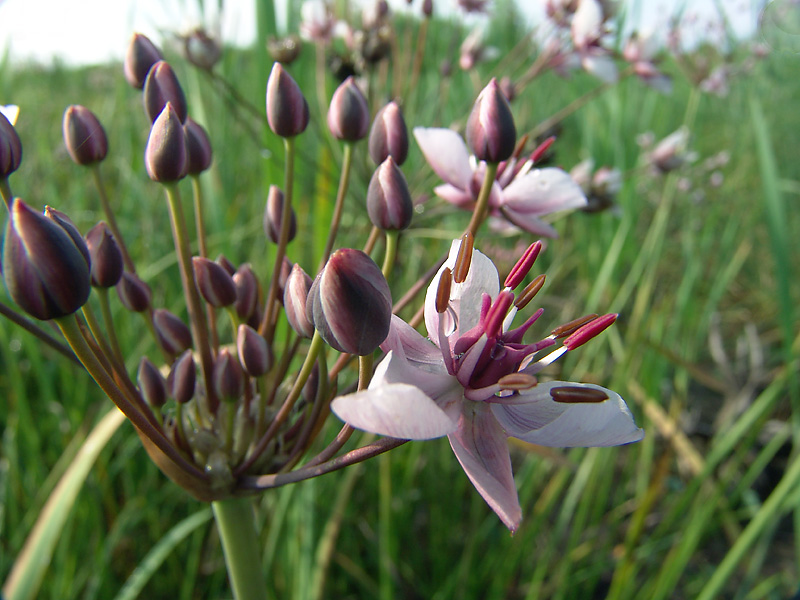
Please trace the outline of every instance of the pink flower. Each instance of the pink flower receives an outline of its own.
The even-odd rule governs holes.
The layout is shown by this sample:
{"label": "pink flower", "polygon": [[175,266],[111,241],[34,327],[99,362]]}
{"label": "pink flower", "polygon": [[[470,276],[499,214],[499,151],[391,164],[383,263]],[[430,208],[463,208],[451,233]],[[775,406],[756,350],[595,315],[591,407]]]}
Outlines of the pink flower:
{"label": "pink flower", "polygon": [[575,349],[614,321],[611,314],[588,323],[564,339],[562,346],[539,360],[533,359],[541,350],[555,344],[556,334],[530,345],[522,342],[523,335],[543,312],[541,308],[520,327],[507,329],[516,313],[514,288],[523,280],[541,248],[540,241],[531,246],[509,276],[504,289],[500,290],[497,269],[483,253],[473,251],[467,276],[460,284],[452,280],[451,271],[458,272],[457,258],[461,242],[455,240],[450,255],[429,286],[425,301],[425,319],[430,341],[395,315],[389,335],[381,348],[387,352],[367,390],[333,399],[332,411],[353,427],[396,438],[423,440],[447,435],[454,453],[477,490],[510,530],[515,531],[521,520],[521,510],[513,478],[507,442],[508,435],[539,445],[562,447],[621,445],[641,440],[643,436],[621,396],[600,386],[557,381],[538,383],[535,374],[569,350]]}
{"label": "pink flower", "polygon": [[[580,188],[565,171],[557,168],[533,169],[533,160],[520,161],[513,158],[501,164],[489,199],[490,215],[497,217],[502,216],[515,225],[533,234],[557,238],[556,230],[539,218],[545,215],[559,211],[583,207],[587,202]],[[454,131],[442,128],[418,128],[413,130],[417,142],[431,167],[446,183],[433,189],[437,196],[465,210],[473,210],[485,174],[485,164],[479,163],[471,156],[462,138]]]}

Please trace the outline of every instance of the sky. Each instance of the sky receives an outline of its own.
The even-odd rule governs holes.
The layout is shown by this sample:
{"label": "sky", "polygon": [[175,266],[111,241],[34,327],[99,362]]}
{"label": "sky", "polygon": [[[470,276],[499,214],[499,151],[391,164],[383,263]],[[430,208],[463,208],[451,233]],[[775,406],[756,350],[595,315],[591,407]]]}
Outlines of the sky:
{"label": "sky", "polygon": [[[0,0],[0,56],[7,55],[13,64],[32,62],[50,64],[56,59],[67,65],[79,65],[107,62],[114,59],[121,60],[133,31],[143,33],[158,43],[165,32],[183,32],[202,24],[210,26],[219,21],[213,7],[217,7],[217,0],[88,0]],[[255,37],[254,0],[224,0],[225,10],[221,20],[223,37],[229,42],[241,45],[251,44]],[[657,27],[660,20],[684,2],[680,0],[629,0],[639,28],[644,29]],[[733,26],[739,35],[748,36],[755,31],[758,15],[752,4],[758,0],[720,0],[728,12]],[[696,29],[702,31],[708,18],[715,13],[714,0],[692,0],[690,9],[698,14]],[[543,0],[520,0],[518,4],[533,22],[542,14]],[[451,12],[457,0],[435,0],[437,13]],[[405,0],[390,0],[395,10],[407,10]],[[200,14],[197,6],[202,3],[210,10],[204,15]],[[414,0],[411,10],[417,10],[421,0]],[[771,0],[776,3],[792,0]],[[278,0],[279,10],[284,4]]]}

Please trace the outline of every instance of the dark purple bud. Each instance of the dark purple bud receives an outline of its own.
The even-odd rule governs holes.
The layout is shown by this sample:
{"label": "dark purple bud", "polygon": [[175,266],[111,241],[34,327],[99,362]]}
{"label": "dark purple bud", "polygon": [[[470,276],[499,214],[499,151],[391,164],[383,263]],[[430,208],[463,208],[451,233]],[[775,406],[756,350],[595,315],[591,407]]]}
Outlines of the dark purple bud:
{"label": "dark purple bud", "polygon": [[108,149],[108,143],[105,131],[96,116],[87,108],[77,105],[71,105],[66,109],[63,119],[63,136],[66,147],[73,161],[80,165],[90,165],[103,160],[106,156]]}
{"label": "dark purple bud", "polygon": [[0,178],[6,178],[12,173],[17,170],[20,164],[22,156],[22,146],[21,141],[14,127],[4,115],[0,112]]}
{"label": "dark purple bud", "polygon": [[150,307],[151,303],[152,294],[149,286],[134,274],[124,271],[116,289],[121,302],[125,308],[133,312],[144,312]]}
{"label": "dark purple bud", "polygon": [[422,8],[422,12],[425,17],[430,18],[433,13],[433,0],[423,0]]}
{"label": "dark purple bud", "polygon": [[314,332],[314,326],[307,316],[306,310],[308,295],[312,285],[311,277],[296,263],[292,269],[286,281],[283,298],[286,317],[291,327],[300,335],[310,339]]}
{"label": "dark purple bud", "polygon": [[284,69],[281,64],[275,62],[269,77],[266,92],[266,111],[268,123],[272,131],[277,135],[283,137],[293,137],[305,131],[309,121],[309,110],[307,102],[295,80]]}
{"label": "dark purple bud", "polygon": [[256,309],[259,295],[259,284],[256,276],[249,264],[242,264],[232,277],[236,287],[237,297],[234,307],[239,317],[244,320],[248,320]]}
{"label": "dark purple bud", "polygon": [[286,257],[284,256],[281,267],[278,279],[278,297],[279,301],[282,301],[284,295],[285,289],[286,284],[293,267],[293,263]]}
{"label": "dark purple bud", "polygon": [[228,348],[222,348],[219,353],[214,362],[213,375],[213,384],[217,397],[223,401],[232,402],[237,400],[241,397],[244,387],[244,376],[242,368],[237,358],[232,354]]}
{"label": "dark purple bud", "polygon": [[368,133],[370,122],[369,110],[366,99],[356,83],[354,78],[350,75],[334,92],[329,109],[327,119],[330,132],[339,140],[354,142],[364,138]]}
{"label": "dark purple bud", "polygon": [[514,99],[517,92],[516,87],[512,80],[507,76],[505,76],[500,79],[499,85],[500,89],[507,100],[510,104]]}
{"label": "dark purple bud", "polygon": [[379,110],[374,120],[370,134],[368,145],[370,156],[377,166],[387,159],[390,155],[398,165],[402,165],[407,156],[409,145],[407,128],[401,111],[396,102],[392,101]]}
{"label": "dark purple bud", "polygon": [[226,257],[221,253],[217,258],[215,262],[224,268],[231,276],[235,273],[237,269],[235,265]]}
{"label": "dark purple bud", "polygon": [[197,28],[188,35],[183,38],[183,48],[184,54],[188,61],[195,66],[201,69],[210,71],[220,60],[222,53],[222,49],[220,43],[209,35],[203,28]]}
{"label": "dark purple bud", "polygon": [[[263,223],[265,233],[272,242],[276,244],[279,243],[283,210],[285,199],[283,192],[276,185],[271,185],[269,190],[265,208]],[[288,240],[291,241],[295,238],[297,231],[296,213],[292,208],[290,215],[289,237]]]}
{"label": "dark purple bud", "polygon": [[481,92],[473,107],[466,126],[466,137],[468,145],[477,159],[496,164],[511,157],[516,145],[516,131],[512,114],[507,101],[494,77],[490,82]]}
{"label": "dark purple bud", "polygon": [[135,33],[129,45],[124,62],[124,74],[129,84],[135,88],[142,89],[144,85],[148,73],[152,65],[164,58],[156,46],[145,36],[139,33]]}
{"label": "dark purple bud", "polygon": [[3,273],[10,295],[21,308],[34,317],[43,320],[58,318],[75,312],[85,304],[91,291],[88,262],[84,253],[86,249],[82,240],[80,249],[69,233],[57,222],[32,209],[19,198],[15,198],[12,202],[6,228],[3,252]]}
{"label": "dark purple bud", "polygon": [[309,293],[306,314],[324,340],[331,346],[341,352],[360,355],[372,353],[387,337],[391,323],[392,305],[390,289],[380,269],[368,255],[358,249],[339,249],[332,255],[324,268],[315,279]]}
{"label": "dark purple bud", "polygon": [[205,129],[191,118],[187,118],[184,127],[186,138],[187,166],[187,175],[198,175],[206,170],[210,167],[212,160],[212,150],[209,138]]}
{"label": "dark purple bud", "polygon": [[190,401],[194,395],[196,379],[196,368],[194,359],[191,350],[187,350],[174,362],[168,378],[168,385],[170,389],[172,397],[180,404],[184,404]]}
{"label": "dark purple bud", "polygon": [[156,120],[168,103],[172,104],[181,124],[185,122],[188,112],[186,99],[184,93],[173,69],[166,61],[160,60],[152,66],[146,77],[143,92],[143,99],[145,112],[153,123]]}
{"label": "dark purple bud", "polygon": [[50,206],[45,206],[44,215],[45,217],[54,221],[69,235],[75,245],[82,254],[88,265],[91,265],[91,257],[87,246],[85,240],[78,229],[70,218],[64,213]]}
{"label": "dark purple bud", "polygon": [[370,220],[377,227],[383,230],[404,230],[410,225],[413,213],[413,204],[405,177],[390,156],[375,171],[370,181],[367,194],[367,208]]}
{"label": "dark purple bud", "polygon": [[140,391],[144,399],[151,407],[160,408],[166,403],[167,397],[167,391],[165,379],[159,370],[147,357],[143,357],[140,362],[137,378]]}
{"label": "dark purple bud", "polygon": [[253,377],[258,377],[266,374],[269,370],[272,364],[273,359],[271,351],[266,339],[253,328],[245,324],[241,324],[238,329],[237,336],[237,350],[240,361],[246,373]]}
{"label": "dark purple bud", "polygon": [[237,300],[237,291],[231,275],[220,265],[215,262],[203,257],[193,257],[192,261],[197,287],[206,302],[217,308],[231,305]]}
{"label": "dark purple bud", "polygon": [[89,231],[85,238],[90,257],[91,271],[91,282],[94,287],[107,288],[114,287],[119,281],[124,270],[122,254],[111,231],[104,222],[100,222]]}
{"label": "dark purple bud", "polygon": [[145,163],[148,174],[154,181],[165,183],[175,182],[185,177],[187,170],[186,136],[180,120],[171,102],[168,102],[152,126],[145,150]]}
{"label": "dark purple bud", "polygon": [[153,314],[153,323],[160,345],[171,355],[177,355],[191,347],[192,343],[192,338],[190,330],[186,324],[178,317],[166,309],[156,309]]}

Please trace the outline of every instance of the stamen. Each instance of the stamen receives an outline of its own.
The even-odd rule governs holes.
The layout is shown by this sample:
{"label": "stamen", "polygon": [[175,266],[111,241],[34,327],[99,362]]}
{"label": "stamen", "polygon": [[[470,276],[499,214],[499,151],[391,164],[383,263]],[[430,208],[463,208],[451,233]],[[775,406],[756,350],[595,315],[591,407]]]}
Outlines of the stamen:
{"label": "stamen", "polygon": [[525,252],[512,269],[506,279],[504,284],[506,288],[515,289],[521,283],[532,267],[542,248],[542,241],[537,241],[529,246]]}
{"label": "stamen", "polygon": [[604,391],[596,388],[563,386],[561,387],[555,387],[550,390],[551,397],[556,402],[572,404],[593,403],[600,403],[610,398]]}
{"label": "stamen", "polygon": [[557,327],[551,331],[551,335],[557,339],[565,337],[576,331],[582,326],[592,321],[599,316],[595,313],[594,313],[568,322]]}
{"label": "stamen", "polygon": [[452,281],[452,276],[450,268],[445,268],[440,277],[437,290],[435,307],[438,314],[442,314],[446,311],[449,304]]}
{"label": "stamen", "polygon": [[515,304],[518,310],[521,310],[527,306],[544,285],[546,277],[544,274],[540,274],[530,283],[526,286],[516,299]]}
{"label": "stamen", "polygon": [[453,278],[456,283],[463,283],[466,279],[470,268],[474,245],[474,237],[471,231],[467,231],[462,236],[461,243],[453,271]]}
{"label": "stamen", "polygon": [[523,373],[513,373],[502,377],[498,381],[498,383],[502,389],[506,390],[519,391],[530,389],[537,385],[538,381],[534,376]]}
{"label": "stamen", "polygon": [[555,136],[550,136],[531,153],[530,159],[534,164],[538,162],[552,145],[555,142],[556,138]]}
{"label": "stamen", "polygon": [[514,297],[513,293],[505,291],[501,291],[498,295],[497,299],[490,309],[486,319],[486,323],[484,329],[488,338],[493,338],[499,336],[502,332],[502,325],[507,313],[513,302]]}
{"label": "stamen", "polygon": [[581,327],[562,342],[570,351],[584,344],[599,334],[615,322],[618,316],[617,314],[607,314],[593,320]]}

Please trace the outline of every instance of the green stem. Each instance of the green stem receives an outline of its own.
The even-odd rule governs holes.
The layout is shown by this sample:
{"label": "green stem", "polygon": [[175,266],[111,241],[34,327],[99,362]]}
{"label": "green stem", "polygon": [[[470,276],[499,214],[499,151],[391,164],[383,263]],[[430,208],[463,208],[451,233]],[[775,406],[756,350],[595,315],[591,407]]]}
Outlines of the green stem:
{"label": "green stem", "polygon": [[268,597],[265,579],[261,567],[261,552],[256,530],[253,503],[252,498],[230,498],[212,502],[212,507],[221,541],[229,578],[235,600],[264,600]]}
{"label": "green stem", "polygon": [[200,257],[207,257],[208,254],[206,242],[205,223],[203,211],[203,196],[199,176],[191,176],[193,195],[193,202],[195,217],[196,232],[198,244],[198,249]]}
{"label": "green stem", "polygon": [[109,227],[115,238],[122,255],[125,268],[131,273],[136,273],[135,267],[118,226],[107,195],[100,171],[100,163],[95,163],[90,167],[100,198],[102,207]]}
{"label": "green stem", "polygon": [[103,321],[110,344],[115,356],[120,363],[124,363],[123,357],[113,322],[110,307],[110,303],[108,297],[108,289],[104,288],[96,288],[100,304]]}
{"label": "green stem", "polygon": [[349,185],[349,181],[352,163],[352,158],[353,142],[345,142],[344,147],[342,170],[328,239],[320,261],[319,271],[323,268],[331,253],[340,222],[343,209],[344,201]]}
{"label": "green stem", "polygon": [[386,231],[386,251],[382,268],[383,275],[388,280],[390,276],[396,259],[399,234],[399,231]]}
{"label": "green stem", "polygon": [[498,168],[498,163],[486,163],[486,169],[484,178],[472,217],[468,226],[467,230],[471,232],[474,238],[477,238],[477,230],[483,222],[488,214],[488,207],[491,190],[495,179]]}

